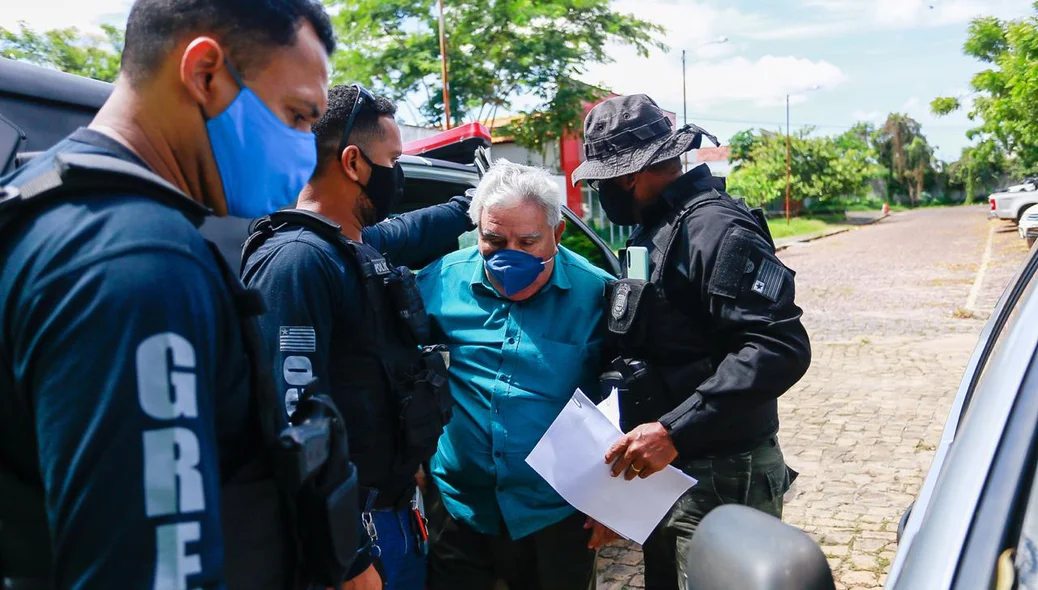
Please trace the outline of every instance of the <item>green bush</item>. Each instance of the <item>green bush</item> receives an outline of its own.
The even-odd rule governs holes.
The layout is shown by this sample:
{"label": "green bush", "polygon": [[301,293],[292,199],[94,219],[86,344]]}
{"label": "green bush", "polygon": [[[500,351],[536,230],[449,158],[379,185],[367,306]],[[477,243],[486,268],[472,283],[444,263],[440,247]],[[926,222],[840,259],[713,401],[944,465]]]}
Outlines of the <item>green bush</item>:
{"label": "green bush", "polygon": [[594,265],[600,268],[606,268],[604,256],[588,236],[575,229],[567,228],[562,237],[561,244],[570,250],[585,257]]}

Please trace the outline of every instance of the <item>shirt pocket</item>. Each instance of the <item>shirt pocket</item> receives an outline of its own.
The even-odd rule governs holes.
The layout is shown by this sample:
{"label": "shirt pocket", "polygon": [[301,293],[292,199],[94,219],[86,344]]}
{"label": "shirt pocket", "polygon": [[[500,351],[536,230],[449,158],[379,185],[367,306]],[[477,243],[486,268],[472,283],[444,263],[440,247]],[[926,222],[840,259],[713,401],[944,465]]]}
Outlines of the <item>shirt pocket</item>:
{"label": "shirt pocket", "polygon": [[530,343],[529,351],[523,351],[523,383],[517,383],[522,387],[545,395],[552,399],[570,398],[584,371],[588,353],[587,344],[575,344],[560,342],[541,337],[535,342]]}
{"label": "shirt pocket", "polygon": [[572,396],[586,370],[586,347],[541,339],[524,351],[515,371],[511,377],[512,381],[505,411],[509,412],[506,418],[508,447],[507,452],[520,454],[529,453]]}

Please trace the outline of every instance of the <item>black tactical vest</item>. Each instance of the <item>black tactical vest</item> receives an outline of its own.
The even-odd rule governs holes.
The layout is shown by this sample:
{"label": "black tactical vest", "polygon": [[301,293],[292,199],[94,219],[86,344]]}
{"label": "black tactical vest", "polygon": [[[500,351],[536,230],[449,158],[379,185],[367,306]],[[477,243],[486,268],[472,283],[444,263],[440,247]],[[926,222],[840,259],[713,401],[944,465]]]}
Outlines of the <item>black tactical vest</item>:
{"label": "black tactical vest", "polygon": [[[450,418],[453,403],[446,383],[447,352],[444,346],[428,347],[430,325],[412,273],[406,267],[395,267],[374,248],[343,236],[339,225],[318,214],[303,210],[285,210],[257,221],[242,253],[242,272],[250,257],[276,232],[288,228],[304,227],[336,247],[362,280],[364,324],[351,333],[349,345],[340,348],[342,356],[331,361],[349,370],[335,372],[335,389],[358,393],[349,400],[337,400],[350,430],[353,459],[359,470],[362,484],[379,491],[374,505],[379,508],[402,507],[413,495],[413,476],[420,464],[432,456],[444,426]],[[356,403],[351,409],[343,404]]]}
{"label": "black tactical vest", "polygon": [[[300,461],[283,442],[295,429],[288,424],[275,390],[270,368],[261,351],[255,317],[265,310],[261,297],[245,289],[212,243],[207,241],[231,293],[240,321],[244,348],[250,360],[256,445],[261,451],[249,462],[221,475],[221,523],[224,539],[224,575],[230,589],[299,589],[314,581],[325,581],[324,586],[342,580],[357,551],[356,473],[345,459],[345,440],[341,441],[343,464],[324,471],[337,471],[331,490],[318,490],[327,480],[312,477],[304,484],[298,481],[286,485],[280,474]],[[96,154],[63,153],[55,156],[55,166],[14,186],[0,187],[0,236],[9,235],[15,225],[29,220],[40,207],[63,199],[95,193],[121,192],[149,197],[183,214],[198,228],[210,212],[160,177],[142,167],[114,157]],[[52,559],[42,480],[38,477],[28,480],[0,467],[0,571],[4,587],[43,589],[50,588]],[[316,537],[328,550],[318,557],[324,562],[304,565],[301,548],[306,546],[304,536]],[[346,503],[325,502],[320,514],[301,514],[305,495],[345,497]],[[24,440],[24,448],[37,448],[31,417],[26,411],[24,432],[17,438]],[[330,444],[326,440],[323,457],[335,456],[335,434]]]}
{"label": "black tactical vest", "polygon": [[[673,269],[673,256],[686,220],[694,212],[705,207],[725,207],[739,209],[760,224],[769,243],[771,239],[762,211],[750,209],[714,188],[702,185],[699,191],[668,212],[660,222],[633,237],[628,246],[646,246],[649,253],[649,279],[643,280],[624,278],[610,284],[607,289],[608,323],[611,340],[622,356],[612,364],[617,373],[610,378],[621,380],[621,424],[625,431],[636,425],[657,420],[687,400],[701,383],[710,378],[731,347],[707,310],[707,302],[695,301],[674,302],[675,296],[667,292],[665,274]],[[757,436],[767,436],[777,427],[777,405],[772,401],[746,411],[760,416],[745,415],[745,424],[760,424],[759,433],[748,437],[743,433],[734,433],[729,449],[753,445]],[[745,267],[715,268],[715,273],[731,272],[744,273]],[[724,435],[711,437],[724,442]],[[626,402],[623,394],[625,386],[628,390]]]}

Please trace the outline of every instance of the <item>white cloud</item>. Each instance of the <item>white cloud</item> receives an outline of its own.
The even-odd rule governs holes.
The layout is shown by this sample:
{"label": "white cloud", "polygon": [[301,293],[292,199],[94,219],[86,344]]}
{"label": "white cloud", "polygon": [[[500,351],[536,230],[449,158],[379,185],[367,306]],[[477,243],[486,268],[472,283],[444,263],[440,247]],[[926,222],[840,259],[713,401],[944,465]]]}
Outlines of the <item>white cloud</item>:
{"label": "white cloud", "polygon": [[665,33],[662,40],[674,51],[686,50],[708,56],[731,53],[729,47],[712,45],[702,46],[725,34],[734,40],[748,32],[768,26],[769,20],[761,15],[745,13],[730,7],[720,7],[717,3],[695,0],[615,0],[612,7],[616,10],[665,27]]}
{"label": "white cloud", "polygon": [[883,29],[908,29],[963,24],[976,17],[989,15],[1007,18],[1030,14],[1032,0],[801,0],[805,7],[817,9],[828,19],[836,19],[837,28],[844,30],[848,25],[867,26]]}
{"label": "white cloud", "polygon": [[84,30],[97,29],[100,24],[110,23],[124,25],[131,5],[131,0],[42,0],[18,1],[13,0],[4,2],[4,8],[0,12],[0,26],[10,29],[16,27],[19,21],[25,21],[32,29],[43,30],[76,26]]}
{"label": "white cloud", "polygon": [[745,32],[748,37],[763,40],[804,39],[831,37],[860,31],[913,29],[965,24],[979,16],[996,16],[1002,18],[1018,18],[1031,13],[1032,0],[800,0],[800,4],[812,17],[796,23],[776,22],[764,27],[755,27]]}
{"label": "white cloud", "polygon": [[850,116],[853,121],[862,121],[875,123],[879,123],[886,119],[887,114],[879,111],[872,111],[854,110]]}
{"label": "white cloud", "polygon": [[[846,80],[845,74],[836,66],[823,60],[817,61],[789,56],[767,55],[755,60],[750,60],[743,57],[732,57],[716,61],[693,61],[687,64],[688,94],[689,107],[694,110],[702,110],[721,103],[740,102],[759,107],[773,106],[784,103],[787,93],[794,104],[807,101],[807,95],[817,87],[823,89],[836,87]],[[633,51],[622,49],[615,53],[616,63],[592,67],[584,79],[622,94],[641,93],[649,94],[665,108],[680,112],[682,104],[682,78],[680,56],[657,53],[648,59],[638,58]]]}

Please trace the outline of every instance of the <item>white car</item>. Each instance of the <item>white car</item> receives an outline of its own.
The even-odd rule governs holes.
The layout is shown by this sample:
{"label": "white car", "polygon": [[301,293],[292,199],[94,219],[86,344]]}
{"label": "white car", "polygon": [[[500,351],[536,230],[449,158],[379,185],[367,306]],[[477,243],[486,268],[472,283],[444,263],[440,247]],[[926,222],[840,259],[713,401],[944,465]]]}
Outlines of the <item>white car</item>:
{"label": "white car", "polygon": [[1035,179],[1029,179],[1024,182],[1020,184],[1007,187],[1003,192],[1014,193],[1012,192],[1031,191],[1036,191],[1036,183]]}
{"label": "white car", "polygon": [[1038,205],[1032,205],[1024,211],[1018,225],[1018,230],[1020,237],[1026,239],[1029,247],[1033,246],[1038,236]]}
{"label": "white car", "polygon": [[1028,208],[1038,203],[1038,191],[1024,191],[1010,192],[1001,192],[990,195],[989,199],[990,205],[989,218],[995,218],[1020,222],[1024,211]]}

